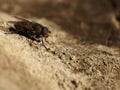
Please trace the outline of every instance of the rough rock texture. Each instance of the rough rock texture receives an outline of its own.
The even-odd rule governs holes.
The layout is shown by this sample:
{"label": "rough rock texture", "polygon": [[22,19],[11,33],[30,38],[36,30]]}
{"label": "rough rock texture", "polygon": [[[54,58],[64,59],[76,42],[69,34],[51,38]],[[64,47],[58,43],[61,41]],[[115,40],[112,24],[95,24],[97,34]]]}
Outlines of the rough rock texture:
{"label": "rough rock texture", "polygon": [[45,19],[32,19],[39,23],[45,25],[50,29],[52,33],[48,40],[50,44],[46,43],[47,47],[49,47],[51,51],[46,51],[44,47],[43,47],[41,43],[34,42],[23,36],[22,36],[15,34],[5,34],[5,30],[7,30],[8,25],[6,22],[9,20],[15,20],[14,18],[6,14],[2,13],[0,13],[1,18],[0,19],[1,23],[0,24],[0,90],[119,90],[120,88],[120,53],[119,49],[115,48],[110,48],[102,45],[98,45],[92,44],[94,45],[87,44],[80,42],[72,36],[64,31],[58,26],[56,24]]}

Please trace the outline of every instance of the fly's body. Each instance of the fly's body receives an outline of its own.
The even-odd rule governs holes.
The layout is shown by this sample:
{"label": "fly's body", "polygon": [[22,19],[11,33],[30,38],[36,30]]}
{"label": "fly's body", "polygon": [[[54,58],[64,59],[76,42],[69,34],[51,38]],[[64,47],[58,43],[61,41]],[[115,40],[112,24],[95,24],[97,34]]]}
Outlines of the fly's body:
{"label": "fly's body", "polygon": [[46,49],[46,46],[44,44],[43,39],[44,37],[46,41],[46,39],[49,35],[51,32],[48,28],[40,24],[26,19],[18,17],[15,18],[17,18],[21,21],[9,21],[9,23],[13,23],[13,27],[10,27],[9,29],[10,33],[13,33],[21,35],[26,37],[32,40],[39,42],[40,40],[41,37],[42,39],[43,45],[44,45]]}

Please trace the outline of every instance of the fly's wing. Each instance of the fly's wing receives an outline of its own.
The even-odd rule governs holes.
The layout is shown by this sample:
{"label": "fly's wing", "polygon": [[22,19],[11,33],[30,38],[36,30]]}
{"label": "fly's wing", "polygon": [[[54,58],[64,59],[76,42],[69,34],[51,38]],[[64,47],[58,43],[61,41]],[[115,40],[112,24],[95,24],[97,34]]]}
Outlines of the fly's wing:
{"label": "fly's wing", "polygon": [[27,19],[23,17],[18,16],[14,16],[15,18],[20,20],[28,22],[32,22],[32,20]]}
{"label": "fly's wing", "polygon": [[13,26],[16,26],[27,29],[28,30],[34,30],[34,28],[32,26],[33,22],[32,24],[32,21],[21,17],[15,16],[14,17],[16,18],[20,20],[21,21],[8,21],[8,23],[11,23],[15,25]]}

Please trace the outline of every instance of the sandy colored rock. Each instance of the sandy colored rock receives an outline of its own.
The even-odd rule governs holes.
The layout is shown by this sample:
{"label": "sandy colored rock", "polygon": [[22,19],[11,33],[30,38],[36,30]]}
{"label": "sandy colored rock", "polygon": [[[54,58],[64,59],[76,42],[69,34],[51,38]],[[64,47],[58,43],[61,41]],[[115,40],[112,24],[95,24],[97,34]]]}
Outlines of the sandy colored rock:
{"label": "sandy colored rock", "polygon": [[[34,19],[41,24],[45,25],[51,30],[52,34],[48,39],[48,40],[51,44],[46,43],[47,47],[49,47],[51,51],[46,51],[44,47],[43,47],[41,43],[34,42],[26,37],[15,34],[5,34],[4,30],[8,29],[7,28],[2,26],[0,30],[0,89],[3,90],[102,90],[119,90],[120,86],[120,53],[119,49],[111,48],[101,45],[92,45],[80,43],[77,43],[77,39],[74,38],[70,35],[65,32],[58,26],[52,22],[49,21],[45,19]],[[2,20],[4,21],[4,18],[14,19],[14,18],[6,14],[5,13]],[[0,14],[3,15],[3,13]]]}

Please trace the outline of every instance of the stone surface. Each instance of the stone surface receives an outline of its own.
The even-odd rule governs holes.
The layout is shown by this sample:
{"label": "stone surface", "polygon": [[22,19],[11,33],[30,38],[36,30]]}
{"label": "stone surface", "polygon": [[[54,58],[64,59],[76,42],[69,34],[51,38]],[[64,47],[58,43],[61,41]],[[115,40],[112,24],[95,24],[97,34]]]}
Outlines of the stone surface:
{"label": "stone surface", "polygon": [[115,48],[111,48],[103,45],[95,44],[91,45],[86,43],[78,42],[78,40],[72,36],[68,33],[67,33],[54,23],[46,19],[38,19],[30,18],[41,24],[45,25],[50,29],[52,33],[51,36],[46,40],[48,40],[50,44],[46,43],[47,47],[49,47],[51,51],[46,51],[44,47],[43,47],[41,43],[34,42],[26,37],[15,34],[5,34],[5,30],[7,30],[8,26],[7,21],[10,20],[15,20],[15,18],[11,16],[4,13],[0,13],[2,17],[0,25],[0,90],[119,90],[120,86],[120,53],[119,49]]}

